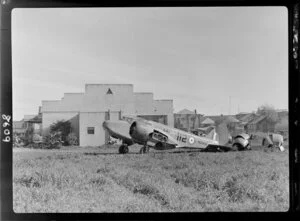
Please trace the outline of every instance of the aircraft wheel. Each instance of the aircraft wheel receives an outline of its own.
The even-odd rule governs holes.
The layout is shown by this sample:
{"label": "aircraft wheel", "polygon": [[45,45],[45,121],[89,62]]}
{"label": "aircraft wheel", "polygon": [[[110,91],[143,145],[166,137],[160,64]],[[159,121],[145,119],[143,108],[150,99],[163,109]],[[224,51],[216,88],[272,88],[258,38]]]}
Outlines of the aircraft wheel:
{"label": "aircraft wheel", "polygon": [[224,152],[224,150],[222,148],[218,147],[217,147],[217,152]]}
{"label": "aircraft wheel", "polygon": [[246,150],[251,150],[251,145],[249,143],[246,147]]}
{"label": "aircraft wheel", "polygon": [[121,154],[125,154],[129,152],[129,149],[127,145],[121,145],[119,148],[119,153]]}
{"label": "aircraft wheel", "polygon": [[262,146],[265,146],[265,139],[263,139],[262,142]]}
{"label": "aircraft wheel", "polygon": [[234,145],[233,143],[232,150],[235,151],[241,151],[243,149],[241,144],[235,143]]}

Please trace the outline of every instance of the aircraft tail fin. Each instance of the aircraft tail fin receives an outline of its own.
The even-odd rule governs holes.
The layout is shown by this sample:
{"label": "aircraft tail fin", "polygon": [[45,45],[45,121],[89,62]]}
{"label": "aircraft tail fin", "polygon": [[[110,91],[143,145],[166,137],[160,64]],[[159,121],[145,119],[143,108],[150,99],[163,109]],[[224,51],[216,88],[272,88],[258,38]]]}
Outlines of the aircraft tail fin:
{"label": "aircraft tail fin", "polygon": [[206,135],[206,137],[215,141],[219,140],[218,139],[218,138],[215,128],[212,128],[210,132]]}
{"label": "aircraft tail fin", "polygon": [[222,123],[220,124],[216,127],[216,131],[219,136],[219,141],[220,145],[226,145],[229,141],[229,137],[230,139],[231,135],[227,127],[226,123]]}

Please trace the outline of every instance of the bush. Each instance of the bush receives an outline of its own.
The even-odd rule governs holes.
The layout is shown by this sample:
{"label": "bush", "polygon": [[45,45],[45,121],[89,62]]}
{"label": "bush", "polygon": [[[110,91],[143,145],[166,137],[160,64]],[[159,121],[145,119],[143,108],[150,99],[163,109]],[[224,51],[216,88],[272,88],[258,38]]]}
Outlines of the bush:
{"label": "bush", "polygon": [[60,120],[62,121],[57,121],[57,122],[52,124],[50,127],[50,132],[52,133],[56,133],[60,132],[62,141],[63,141],[64,145],[69,145],[67,138],[67,137],[70,133],[72,128],[71,127],[71,123],[68,121]]}
{"label": "bush", "polygon": [[70,133],[67,137],[67,141],[69,145],[74,146],[78,146],[78,139],[76,135],[74,134],[76,133]]}
{"label": "bush", "polygon": [[43,137],[41,135],[37,134],[33,134],[33,135],[32,139],[33,143],[42,143],[43,141]]}
{"label": "bush", "polygon": [[23,138],[23,142],[25,146],[26,146],[31,143],[33,142],[33,138],[34,128],[30,127],[25,131],[25,137]]}
{"label": "bush", "polygon": [[15,134],[14,132],[13,137],[13,147],[19,147],[24,145],[22,137],[18,134]]}
{"label": "bush", "polygon": [[46,136],[45,137],[43,145],[43,148],[52,149],[59,149],[62,145],[63,144],[61,132],[53,132],[48,135]]}

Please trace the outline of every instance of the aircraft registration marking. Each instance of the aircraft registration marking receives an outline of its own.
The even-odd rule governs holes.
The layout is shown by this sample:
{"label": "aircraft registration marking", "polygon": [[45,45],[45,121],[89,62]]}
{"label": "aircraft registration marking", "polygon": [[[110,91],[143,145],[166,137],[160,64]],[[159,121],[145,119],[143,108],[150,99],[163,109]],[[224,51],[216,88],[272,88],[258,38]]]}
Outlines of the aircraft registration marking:
{"label": "aircraft registration marking", "polygon": [[183,134],[178,133],[177,138],[177,140],[182,142],[186,143],[187,139],[187,136],[185,135],[181,135]]}

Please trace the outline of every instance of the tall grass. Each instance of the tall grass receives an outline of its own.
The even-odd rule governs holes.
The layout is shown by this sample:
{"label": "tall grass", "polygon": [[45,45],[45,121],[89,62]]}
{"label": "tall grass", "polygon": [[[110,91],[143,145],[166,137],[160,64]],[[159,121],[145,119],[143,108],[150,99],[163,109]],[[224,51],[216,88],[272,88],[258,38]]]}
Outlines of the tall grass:
{"label": "tall grass", "polygon": [[38,152],[33,150],[28,152],[14,152],[13,167],[13,207],[15,212],[131,212],[165,212],[214,211],[286,211],[289,207],[289,191],[288,156],[287,152],[269,152],[259,151],[216,153],[151,153],[143,155],[132,154],[124,155],[101,155],[101,148],[91,154],[77,151],[67,153],[58,150],[54,152],[48,151]]}

